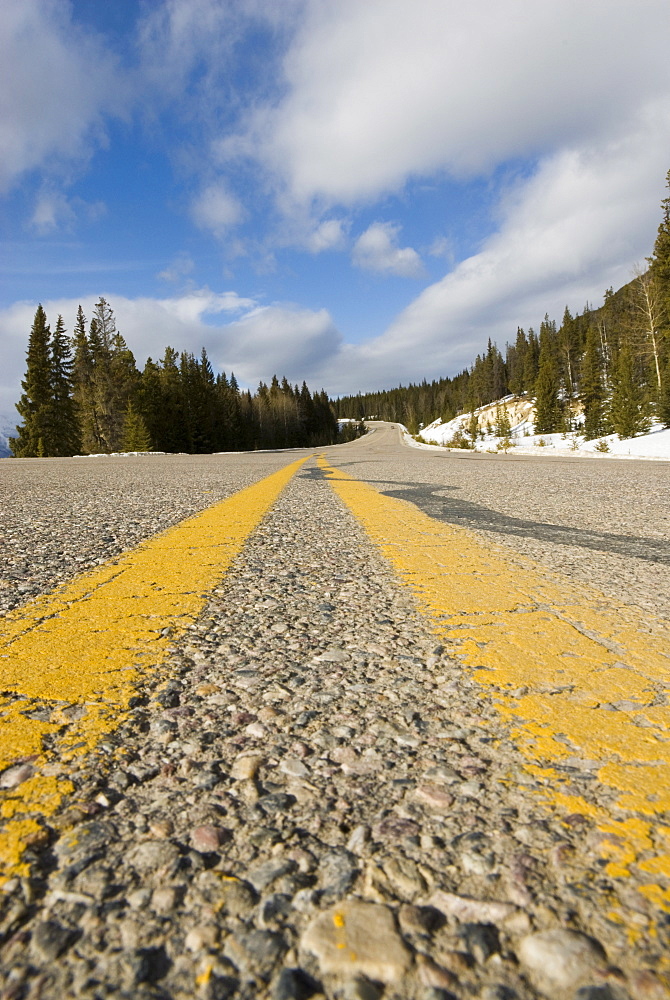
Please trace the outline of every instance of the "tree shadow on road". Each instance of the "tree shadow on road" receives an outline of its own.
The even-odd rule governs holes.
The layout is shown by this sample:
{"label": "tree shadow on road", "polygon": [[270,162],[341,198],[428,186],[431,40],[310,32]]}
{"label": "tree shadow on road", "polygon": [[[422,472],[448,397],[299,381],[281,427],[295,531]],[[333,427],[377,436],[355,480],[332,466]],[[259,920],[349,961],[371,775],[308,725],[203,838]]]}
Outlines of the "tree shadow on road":
{"label": "tree shadow on road", "polygon": [[[662,564],[670,564],[670,543],[660,539],[651,539],[639,536],[608,533],[510,516],[485,506],[454,496],[443,496],[448,491],[456,492],[457,488],[431,483],[364,479],[369,485],[387,487],[379,491],[384,495],[408,501],[432,518],[458,526],[505,535],[513,536],[616,554]],[[318,468],[302,469],[302,476],[314,479],[338,479]],[[388,489],[389,484],[397,486],[397,489]]]}

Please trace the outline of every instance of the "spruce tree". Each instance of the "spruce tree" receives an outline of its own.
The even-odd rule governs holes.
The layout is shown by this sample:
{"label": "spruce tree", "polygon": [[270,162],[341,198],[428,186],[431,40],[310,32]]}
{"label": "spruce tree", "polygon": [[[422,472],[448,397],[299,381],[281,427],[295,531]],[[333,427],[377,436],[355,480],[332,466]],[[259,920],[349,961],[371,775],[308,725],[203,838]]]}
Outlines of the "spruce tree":
{"label": "spruce tree", "polygon": [[51,431],[53,415],[51,367],[51,337],[46,315],[40,303],[36,311],[28,343],[26,376],[21,383],[23,392],[15,407],[24,422],[16,427],[17,436],[9,438],[9,446],[16,457],[39,457],[52,454],[51,446],[52,442]]}
{"label": "spruce tree", "polygon": [[587,440],[598,438],[610,431],[607,419],[606,410],[606,392],[603,374],[604,366],[601,348],[600,334],[594,326],[590,326],[587,333],[586,348],[581,364],[580,375],[580,400],[582,404],[584,413],[584,435]]}
{"label": "spruce tree", "polygon": [[179,357],[177,351],[168,346],[165,351],[159,367],[161,408],[159,418],[153,426],[159,428],[154,434],[154,445],[159,450],[170,452],[183,452],[188,450],[185,389],[178,363]]}
{"label": "spruce tree", "polygon": [[495,414],[496,414],[495,431],[496,436],[505,438],[510,436],[511,430],[511,424],[506,406],[502,406],[497,403]]}
{"label": "spruce tree", "polygon": [[99,453],[102,445],[96,404],[94,380],[94,365],[90,342],[86,332],[86,320],[81,305],[79,305],[76,318],[72,342],[74,354],[72,378],[74,407],[78,424],[81,450],[86,454]]}
{"label": "spruce tree", "polygon": [[239,449],[239,429],[237,425],[238,411],[238,404],[237,393],[233,389],[224,371],[216,377],[216,413],[217,417],[216,436],[216,450],[232,451]]}
{"label": "spruce tree", "polygon": [[133,403],[138,392],[140,383],[140,375],[137,369],[134,356],[122,335],[116,330],[112,338],[109,356],[109,406],[107,430],[107,438],[110,450],[116,452],[122,445],[126,413],[129,403]]}
{"label": "spruce tree", "polygon": [[153,444],[159,450],[164,450],[159,442],[161,429],[161,394],[160,367],[149,357],[140,376],[134,404],[144,421]]}
{"label": "spruce tree", "polygon": [[516,395],[522,394],[525,388],[524,383],[524,371],[526,355],[528,348],[528,344],[524,330],[519,327],[517,333],[515,344],[509,348],[507,354],[508,384],[510,392]]}
{"label": "spruce tree", "polygon": [[531,394],[535,394],[535,385],[539,369],[539,354],[540,352],[538,339],[532,327],[528,330],[527,345],[524,355],[523,382],[523,391]]}
{"label": "spruce tree", "polygon": [[670,428],[670,360],[665,364],[663,386],[659,401],[658,412],[658,417],[661,423],[666,427]]}
{"label": "spruce tree", "polygon": [[535,432],[540,433],[552,433],[561,429],[562,423],[562,409],[559,392],[559,374],[555,350],[555,326],[545,316],[545,320],[541,326],[539,368],[535,386],[536,403]]}
{"label": "spruce tree", "polygon": [[[670,325],[670,195],[661,202],[662,212],[662,217],[657,234],[652,255],[649,261],[652,273],[659,286],[664,312],[666,325]],[[666,176],[666,187],[670,190],[670,170]]]}
{"label": "spruce tree", "polygon": [[610,418],[613,429],[621,439],[631,438],[648,430],[650,423],[644,390],[636,368],[635,359],[629,342],[625,340],[620,348],[613,370],[612,383],[612,396],[610,406]]}
{"label": "spruce tree", "polygon": [[109,453],[118,448],[120,423],[124,415],[116,412],[112,371],[112,345],[117,330],[113,310],[102,296],[95,305],[89,333],[89,348],[92,360],[94,399],[97,428],[99,439],[97,451]]}
{"label": "spruce tree", "polygon": [[112,450],[109,443],[110,407],[110,348],[106,338],[101,332],[97,317],[93,316],[89,325],[88,350],[90,359],[91,387],[90,430],[93,436],[93,443],[89,451],[96,453],[106,453]]}
{"label": "spruce tree", "polygon": [[304,441],[309,443],[318,431],[317,422],[317,415],[312,396],[305,381],[303,381],[298,404],[299,417],[302,427]]}
{"label": "spruce tree", "polygon": [[209,453],[215,450],[218,432],[217,423],[218,413],[216,385],[216,381],[213,369],[205,348],[203,346],[198,365],[198,373],[197,390],[198,398],[196,418],[199,428],[199,442],[200,450],[204,453]]}
{"label": "spruce tree", "polygon": [[152,450],[150,436],[146,424],[142,415],[134,409],[133,404],[129,401],[125,410],[121,443],[121,450],[125,452],[147,452]]}
{"label": "spruce tree", "polygon": [[59,456],[71,456],[80,450],[80,433],[73,393],[73,365],[70,344],[65,332],[62,315],[59,315],[51,342],[51,434],[50,453]]}

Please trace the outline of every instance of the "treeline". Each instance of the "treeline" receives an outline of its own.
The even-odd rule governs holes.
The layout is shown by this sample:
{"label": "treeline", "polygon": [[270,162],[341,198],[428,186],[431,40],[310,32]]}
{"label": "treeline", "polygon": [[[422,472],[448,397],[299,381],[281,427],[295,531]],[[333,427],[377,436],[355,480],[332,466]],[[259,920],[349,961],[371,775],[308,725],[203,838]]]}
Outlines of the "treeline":
{"label": "treeline", "polygon": [[[566,306],[560,327],[546,315],[538,331],[518,329],[514,342],[506,344],[504,355],[489,339],[486,351],[476,357],[472,365],[454,377],[384,391],[340,398],[335,405],[338,417],[360,418],[370,416],[404,423],[412,433],[439,417],[445,421],[510,394],[526,394],[536,400],[536,430],[540,433],[571,430],[579,425],[589,440],[615,431],[623,439],[646,431],[654,418],[670,427],[670,197],[662,201],[662,216],[652,256],[631,282],[616,292],[607,289],[601,308],[587,307],[574,317]],[[666,180],[670,189],[670,171]]]}
{"label": "treeline", "polygon": [[240,390],[234,374],[215,373],[204,348],[199,357],[167,347],[160,362],[149,358],[140,373],[133,354],[117,329],[113,311],[104,298],[98,300],[89,326],[80,305],[71,339],[67,335],[61,315],[52,332],[42,305],[38,306],[29,338],[26,374],[17,408],[22,420],[9,444],[16,457],[64,456],[129,451],[156,451],[193,453],[325,445],[336,442],[339,428],[326,391],[312,394],[304,381],[301,388],[275,376],[269,385],[261,382],[255,393]]}

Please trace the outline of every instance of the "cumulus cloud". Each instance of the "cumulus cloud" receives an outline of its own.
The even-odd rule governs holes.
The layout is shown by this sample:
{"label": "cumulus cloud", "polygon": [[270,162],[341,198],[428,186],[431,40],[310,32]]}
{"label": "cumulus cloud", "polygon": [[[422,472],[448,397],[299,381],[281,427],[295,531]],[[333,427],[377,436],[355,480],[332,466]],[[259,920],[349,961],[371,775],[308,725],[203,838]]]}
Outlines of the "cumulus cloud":
{"label": "cumulus cloud", "polygon": [[544,155],[560,144],[571,144],[618,130],[643,102],[670,88],[670,71],[664,34],[657,29],[667,16],[665,0],[646,0],[644,6],[617,3],[615,17],[609,0],[547,0],[540,4],[509,0],[493,5],[487,0],[419,0],[411,4],[379,0],[307,0],[303,22],[284,59],[285,93],[281,100],[255,106],[236,142],[229,140],[229,151],[255,156],[276,174],[297,204],[320,198],[327,204],[351,204],[401,189],[409,177],[447,170],[459,178],[488,171],[509,158]]}
{"label": "cumulus cloud", "polygon": [[313,253],[320,253],[324,251],[341,250],[345,248],[347,241],[347,225],[344,220],[331,218],[323,221],[310,231],[305,240],[306,248]]}
{"label": "cumulus cloud", "polygon": [[63,0],[23,0],[3,4],[0,33],[0,192],[5,192],[27,171],[40,167],[53,174],[89,155],[91,150],[105,141],[104,118],[106,114],[122,112],[127,102],[128,92],[123,73],[103,40],[73,23],[71,5]]}
{"label": "cumulus cloud", "polygon": [[191,205],[191,215],[196,224],[202,229],[211,231],[216,237],[220,238],[226,235],[228,231],[242,220],[244,216],[244,211],[241,205],[222,182],[210,185],[200,192]]}
{"label": "cumulus cloud", "polygon": [[421,260],[417,252],[411,247],[400,248],[398,244],[400,227],[391,223],[374,222],[356,241],[352,253],[352,260],[355,265],[363,269],[404,277],[417,278],[422,276],[423,268]]}

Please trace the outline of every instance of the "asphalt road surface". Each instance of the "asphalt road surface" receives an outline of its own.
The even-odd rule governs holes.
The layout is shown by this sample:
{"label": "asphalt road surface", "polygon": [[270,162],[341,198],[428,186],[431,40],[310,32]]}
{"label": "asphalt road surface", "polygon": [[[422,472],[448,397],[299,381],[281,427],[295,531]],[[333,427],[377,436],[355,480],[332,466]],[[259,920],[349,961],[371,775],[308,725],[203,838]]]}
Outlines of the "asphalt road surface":
{"label": "asphalt road surface", "polygon": [[397,427],[374,423],[368,436],[352,444],[309,452],[2,461],[0,665],[0,996],[8,998],[352,998],[633,1000],[668,996],[670,937],[670,504],[668,463],[421,451],[402,444]]}

